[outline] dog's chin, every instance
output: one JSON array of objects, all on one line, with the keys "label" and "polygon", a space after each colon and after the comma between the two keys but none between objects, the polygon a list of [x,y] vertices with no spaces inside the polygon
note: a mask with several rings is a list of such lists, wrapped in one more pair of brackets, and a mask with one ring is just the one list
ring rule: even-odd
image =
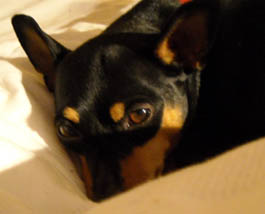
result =
[{"label": "dog's chin", "polygon": [[77,173],[80,178],[82,178],[82,165],[80,157],[78,154],[72,151],[68,150],[66,150],[72,162],[73,163]]},{"label": "dog's chin", "polygon": [[81,179],[83,182],[86,194],[89,199],[95,202],[100,202],[123,191],[122,189],[117,189],[119,188],[113,189],[111,190],[113,191],[105,191],[93,192],[93,183],[91,173],[88,167],[87,161],[85,156],[72,151],[67,150],[67,152],[75,168],[78,175]]}]

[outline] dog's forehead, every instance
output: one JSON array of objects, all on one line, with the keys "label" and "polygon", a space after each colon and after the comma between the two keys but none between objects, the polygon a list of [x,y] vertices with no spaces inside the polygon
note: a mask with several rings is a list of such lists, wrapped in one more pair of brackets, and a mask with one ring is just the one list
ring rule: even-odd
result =
[{"label": "dog's forehead", "polygon": [[[114,79],[111,77],[115,77],[118,80],[117,76],[129,77],[136,73],[143,78],[150,72],[155,73],[157,69],[153,64],[152,60],[148,59],[153,53],[142,53],[146,50],[133,50],[125,45],[121,44],[104,43],[98,42],[92,40],[92,41],[86,43],[79,48],[75,51],[68,55],[62,62],[59,70],[63,69],[70,78],[76,77],[77,78],[84,76],[91,78],[92,77],[99,76],[103,77],[104,76],[109,79]],[[66,79],[68,77],[65,75]]]},{"label": "dog's forehead", "polygon": [[121,100],[128,97],[132,97],[138,95],[149,95],[154,93],[154,90],[147,90],[150,85],[159,87],[161,72],[147,56],[139,54],[138,52],[120,44],[106,44],[96,43],[92,41],[85,44],[67,56],[58,67],[56,81],[56,94],[57,106],[65,106],[69,102],[77,104],[85,99],[86,99],[86,106],[90,103],[95,103],[95,99],[110,99],[110,102],[115,102],[115,100]]}]

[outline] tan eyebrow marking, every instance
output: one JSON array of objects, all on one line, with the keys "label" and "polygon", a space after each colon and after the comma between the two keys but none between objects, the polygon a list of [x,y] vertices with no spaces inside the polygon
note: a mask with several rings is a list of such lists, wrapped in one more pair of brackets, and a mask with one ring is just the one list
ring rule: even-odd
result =
[{"label": "tan eyebrow marking", "polygon": [[125,113],[125,104],[121,102],[116,102],[118,103],[114,103],[110,108],[110,115],[114,122],[118,122],[119,121],[124,117]]},{"label": "tan eyebrow marking", "polygon": [[78,112],[74,108],[70,107],[66,107],[63,112],[63,116],[69,120],[75,123],[79,123],[80,121],[80,116]]}]

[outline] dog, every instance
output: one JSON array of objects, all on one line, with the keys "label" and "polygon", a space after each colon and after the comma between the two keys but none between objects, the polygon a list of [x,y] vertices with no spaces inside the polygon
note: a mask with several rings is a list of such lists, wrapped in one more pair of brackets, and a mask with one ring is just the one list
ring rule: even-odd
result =
[{"label": "dog", "polygon": [[86,186],[88,197],[95,201],[100,201],[158,176],[166,172],[208,159],[227,150],[264,135],[265,119],[265,28],[263,23],[265,16],[265,3],[258,0],[196,0],[182,4],[177,0],[143,0],[128,12],[117,20],[98,36],[89,40],[74,51],[68,49],[43,32],[33,18],[25,15],[15,15],[12,19],[12,23],[19,40],[35,69],[43,74],[46,85],[54,95],[56,110],[55,124],[58,136],[65,148],[78,156],[82,170],[82,177]]}]

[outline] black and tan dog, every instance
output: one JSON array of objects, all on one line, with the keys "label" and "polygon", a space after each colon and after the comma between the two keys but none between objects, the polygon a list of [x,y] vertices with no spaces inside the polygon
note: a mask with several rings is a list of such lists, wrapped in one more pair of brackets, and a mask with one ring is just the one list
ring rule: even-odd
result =
[{"label": "black and tan dog", "polygon": [[143,0],[130,11],[115,22],[100,35],[88,41],[74,51],[68,50],[42,31],[31,17],[20,15],[15,16],[12,21],[16,33],[25,51],[36,70],[42,73],[49,90],[53,92],[56,105],[56,115],[55,122],[60,140],[68,149],[75,152],[79,155],[83,171],[83,175],[89,197],[97,201],[132,187],[142,182],[156,177],[162,173],[171,161],[173,167],[181,167],[207,158],[252,139],[262,136],[265,132],[265,3],[259,0],[197,0],[181,5],[178,0]]}]

